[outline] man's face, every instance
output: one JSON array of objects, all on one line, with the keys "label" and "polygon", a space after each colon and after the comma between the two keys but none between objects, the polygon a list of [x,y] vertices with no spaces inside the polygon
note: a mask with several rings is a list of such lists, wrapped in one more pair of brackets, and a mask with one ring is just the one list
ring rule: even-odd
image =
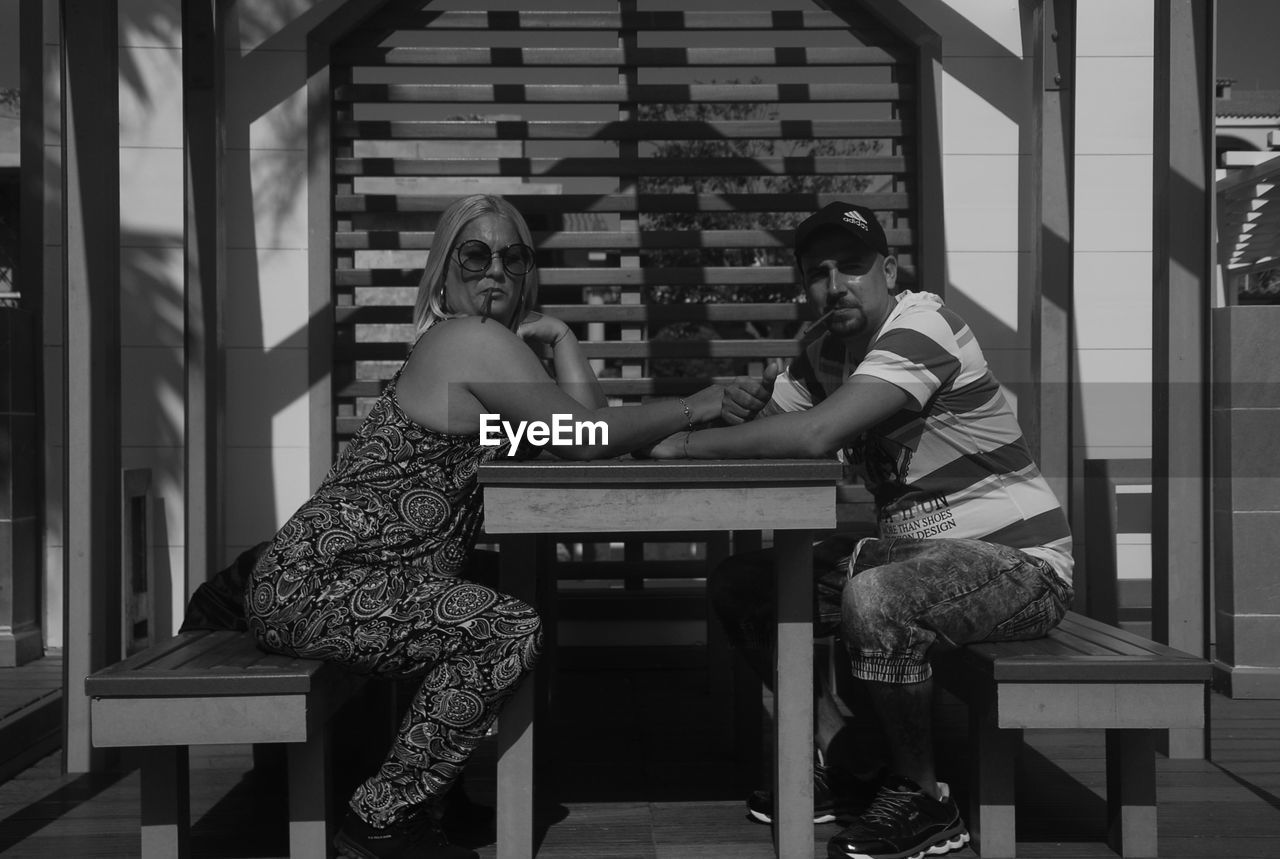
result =
[{"label": "man's face", "polygon": [[843,339],[870,337],[882,324],[893,307],[891,292],[896,282],[896,257],[884,257],[838,228],[816,233],[799,256],[801,279],[808,298],[820,314],[836,309],[825,323],[827,330]]}]

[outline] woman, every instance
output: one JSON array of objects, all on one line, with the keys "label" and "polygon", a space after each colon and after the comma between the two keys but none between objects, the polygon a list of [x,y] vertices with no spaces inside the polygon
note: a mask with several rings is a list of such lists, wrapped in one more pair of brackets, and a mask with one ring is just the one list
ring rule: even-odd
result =
[{"label": "woman", "polygon": [[[418,341],[313,497],[286,523],[256,566],[246,589],[248,622],[262,645],[273,651],[336,662],[363,673],[423,679],[384,762],[355,792],[335,844],[341,857],[475,857],[475,852],[448,843],[438,825],[439,803],[514,688],[533,666],[541,649],[540,621],[533,607],[461,577],[483,518],[476,466],[509,452],[509,442],[481,444],[481,415],[498,415],[502,421],[552,421],[555,415],[606,423],[608,432],[579,447],[550,446],[561,457],[588,459],[618,455],[719,415],[721,392],[712,386],[688,398],[610,409],[572,331],[562,321],[534,312],[538,283],[528,226],[509,202],[481,194],[454,202],[442,215],[421,280],[415,310]],[[550,346],[556,380],[551,379],[529,344]]]}]

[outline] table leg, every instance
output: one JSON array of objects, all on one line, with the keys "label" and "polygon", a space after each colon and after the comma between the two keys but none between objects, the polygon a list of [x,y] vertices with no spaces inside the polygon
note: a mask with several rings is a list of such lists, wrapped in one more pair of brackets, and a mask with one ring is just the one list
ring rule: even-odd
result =
[{"label": "table leg", "polygon": [[813,795],[813,605],[812,550],[811,532],[807,530],[775,531],[774,537],[777,578],[777,635],[775,689],[775,750],[774,785],[775,819],[774,836],[777,855],[786,859],[814,855]]},{"label": "table leg", "polygon": [[[499,717],[497,780],[497,859],[528,859],[533,856],[534,836],[534,717],[537,692],[533,677],[528,677],[507,700]],[[528,535],[503,538],[500,548],[500,590],[536,605],[537,577],[539,571],[535,570],[536,539]]]},{"label": "table leg", "polygon": [[145,859],[185,859],[189,854],[190,808],[189,795],[189,760],[187,746],[159,746],[142,748],[141,787],[141,856]]}]

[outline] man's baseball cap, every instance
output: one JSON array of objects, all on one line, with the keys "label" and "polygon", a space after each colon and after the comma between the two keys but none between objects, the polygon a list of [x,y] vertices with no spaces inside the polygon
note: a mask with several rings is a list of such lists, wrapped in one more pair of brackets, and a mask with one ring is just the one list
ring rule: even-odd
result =
[{"label": "man's baseball cap", "polygon": [[795,230],[794,247],[797,257],[811,238],[820,230],[831,227],[841,229],[881,255],[890,256],[887,240],[883,229],[874,213],[866,207],[841,201],[837,201],[827,205],[801,222]]}]

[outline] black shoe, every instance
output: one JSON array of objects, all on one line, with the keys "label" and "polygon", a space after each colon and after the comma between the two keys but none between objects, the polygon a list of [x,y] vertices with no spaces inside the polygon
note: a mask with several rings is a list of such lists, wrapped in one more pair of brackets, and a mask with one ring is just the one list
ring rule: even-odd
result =
[{"label": "black shoe", "polygon": [[[814,808],[813,823],[818,824],[851,818],[866,808],[875,796],[883,778],[883,773],[871,779],[860,779],[834,766],[827,766],[815,761],[813,792]],[[770,790],[757,790],[750,795],[747,802],[749,816],[754,821],[766,824],[773,823],[773,796]]]},{"label": "black shoe", "polygon": [[828,842],[828,859],[919,859],[926,855],[941,855],[964,846],[970,839],[947,786],[939,782],[943,795],[942,800],[936,800],[922,792],[918,785],[908,779],[895,776],[886,782],[868,808],[857,819]]},{"label": "black shoe", "polygon": [[414,820],[384,828],[377,828],[367,823],[353,813],[349,812],[333,842],[338,857],[345,859],[478,859],[478,854],[470,849],[450,844],[433,814],[425,814]]}]

